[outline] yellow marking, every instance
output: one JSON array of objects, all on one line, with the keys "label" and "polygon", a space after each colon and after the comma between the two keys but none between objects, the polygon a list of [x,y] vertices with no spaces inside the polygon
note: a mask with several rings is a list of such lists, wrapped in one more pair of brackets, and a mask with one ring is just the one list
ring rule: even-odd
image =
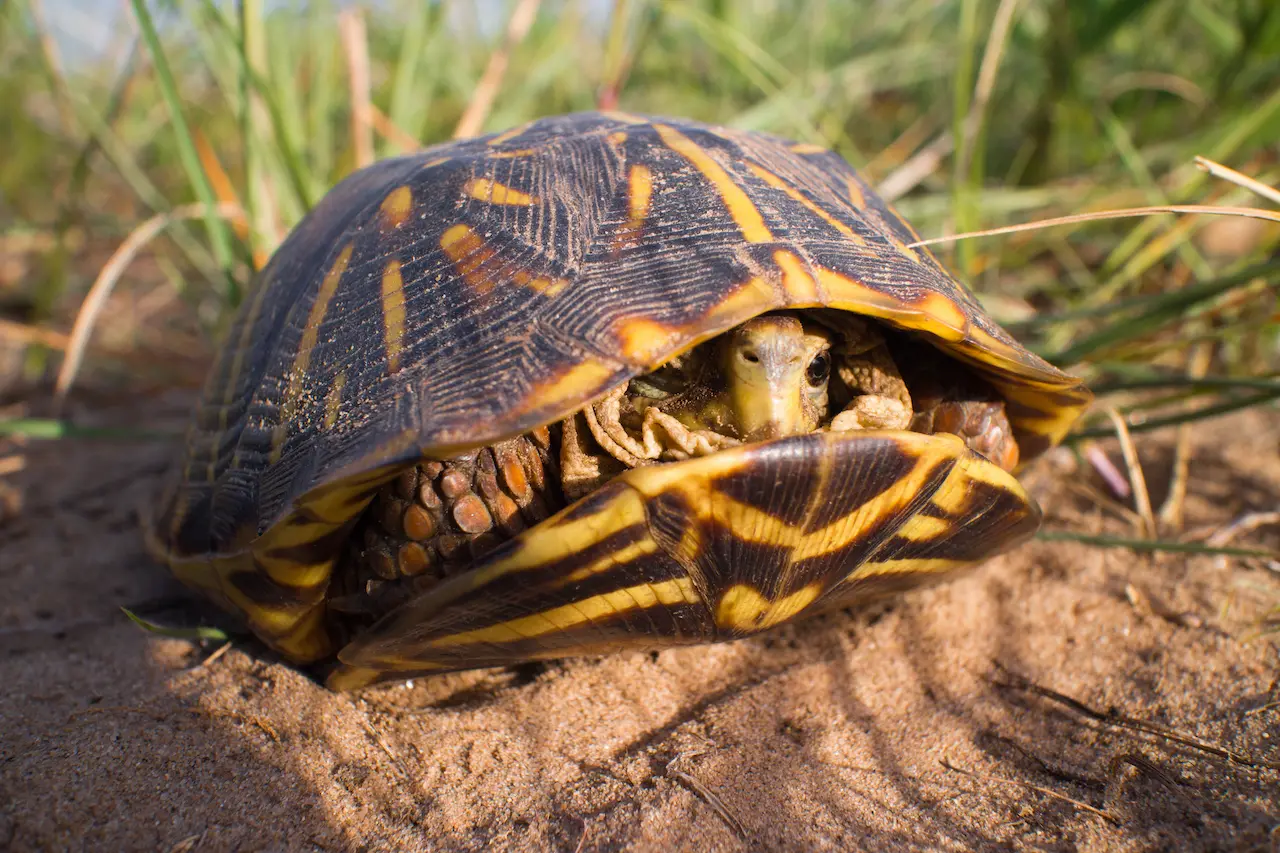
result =
[{"label": "yellow marking", "polygon": [[619,229],[614,241],[614,252],[618,252],[627,247],[638,243],[650,211],[653,190],[652,171],[645,165],[632,165],[628,175],[628,220]]},{"label": "yellow marking", "polygon": [[381,282],[382,312],[384,324],[384,340],[387,357],[389,375],[398,372],[402,353],[406,314],[401,265],[399,259],[391,259],[384,270]]},{"label": "yellow marking", "polygon": [[964,332],[966,337],[969,329],[969,322],[963,310],[953,301],[939,292],[929,291],[921,298],[910,304],[935,322],[948,328]]},{"label": "yellow marking", "polygon": [[648,124],[648,121],[644,119],[625,112],[613,110],[601,111],[601,115],[612,120],[626,124],[633,125]]},{"label": "yellow marking", "polygon": [[927,541],[942,538],[955,529],[954,525],[946,519],[919,514],[905,524],[896,532],[897,536],[914,542],[921,541]]},{"label": "yellow marking", "polygon": [[[275,582],[292,587],[314,587],[321,590],[331,575],[337,557],[312,564],[300,564],[287,560],[274,559],[259,555],[258,562],[263,572]],[[314,532],[306,544],[313,540],[318,534]],[[326,527],[323,532],[330,532]]]},{"label": "yellow marking", "polygon": [[842,584],[852,583],[867,578],[884,575],[913,574],[939,574],[953,571],[973,565],[970,561],[941,558],[914,558],[912,559],[889,560],[865,563],[860,566],[844,580]]},{"label": "yellow marking", "polygon": [[[939,295],[949,307],[945,308],[927,298],[920,303],[923,309],[894,300],[891,296],[829,269],[818,267],[816,271],[819,284],[826,295],[828,306],[887,320],[901,328],[928,331],[933,337],[946,341],[959,341],[965,337],[965,321],[957,306]],[[925,313],[927,309],[938,313]],[[954,324],[958,316],[960,324]]]},{"label": "yellow marking", "polygon": [[538,202],[535,197],[523,192],[485,178],[473,178],[464,185],[464,193],[471,198],[498,205],[523,206],[530,206]]},{"label": "yellow marking", "polygon": [[538,153],[536,149],[527,148],[502,151],[498,151],[490,152],[485,156],[489,159],[514,159],[532,156]]},{"label": "yellow marking", "polygon": [[447,229],[443,234],[440,241],[441,247],[453,263],[457,272],[468,284],[485,296],[495,285],[483,269],[496,253],[485,245],[484,241],[466,224],[457,224]]},{"label": "yellow marking", "polygon": [[768,310],[784,305],[784,301],[774,289],[768,280],[762,277],[754,277],[734,288],[727,296],[720,299],[708,312],[706,316],[707,323],[716,328],[729,328]]},{"label": "yellow marking", "polygon": [[408,185],[402,185],[390,192],[384,199],[380,207],[383,229],[388,230],[399,228],[407,220],[413,205],[412,191]]},{"label": "yellow marking", "polygon": [[913,249],[895,237],[889,236],[890,242],[899,253],[912,262],[918,264],[923,263],[921,256]]},{"label": "yellow marking", "polygon": [[[339,693],[356,690],[372,684],[387,672],[387,667],[376,669],[340,664],[329,675],[326,680],[326,687]],[[433,668],[429,663],[423,662],[422,666],[414,668],[424,670]]]},{"label": "yellow marking", "polygon": [[861,211],[867,208],[864,192],[859,182],[854,177],[850,176],[846,178],[846,185],[850,201],[855,209]]},{"label": "yellow marking", "polygon": [[562,581],[557,581],[557,586],[581,581],[616,567],[624,565],[641,557],[657,551],[657,544],[650,538],[644,538],[625,547],[565,576]]},{"label": "yellow marking", "polygon": [[326,396],[326,407],[324,421],[325,430],[330,430],[336,425],[341,405],[341,396],[346,383],[346,372],[339,372]]},{"label": "yellow marking", "polygon": [[[980,357],[986,360],[997,359],[1000,367],[1012,372],[1016,375],[1027,371],[1029,366],[1038,379],[1046,372],[1041,369],[1036,369],[1027,364],[1025,355],[1020,353],[1008,344],[994,337],[978,326],[970,325],[968,339],[981,353]],[[1062,376],[1055,376],[1055,381],[1046,387],[1062,387]]]},{"label": "yellow marking", "polygon": [[[476,232],[464,223],[448,228],[441,237],[441,248],[454,264],[457,273],[473,288],[483,296],[488,294],[498,283],[494,274],[501,269],[498,253],[486,244]],[[555,296],[570,284],[568,280],[535,275],[528,270],[515,269],[505,272],[513,283],[528,287],[548,297]]]},{"label": "yellow marking", "polygon": [[836,219],[826,211],[820,207],[804,194],[774,174],[752,162],[748,161],[747,166],[754,174],[770,186],[783,192],[795,201],[801,204],[813,213],[821,218],[840,233],[859,246],[865,246],[866,242],[863,237],[855,232],[846,224]]},{"label": "yellow marking", "polygon": [[615,147],[620,146],[626,142],[628,135],[625,131],[616,131],[609,134],[607,138],[608,142]]},{"label": "yellow marking", "polygon": [[673,348],[672,343],[679,335],[679,329],[641,317],[620,319],[615,326],[615,332],[622,352],[631,363],[653,367],[669,358]]},{"label": "yellow marking", "polygon": [[790,151],[799,154],[819,154],[828,153],[829,149],[821,145],[810,143],[803,142],[790,145]]},{"label": "yellow marking", "polygon": [[333,644],[328,631],[327,621],[328,615],[327,608],[320,604],[312,607],[299,617],[291,628],[274,642],[275,647],[291,659],[301,663],[309,663],[330,656],[333,652]]},{"label": "yellow marking", "polygon": [[743,633],[762,631],[791,618],[813,602],[822,591],[822,584],[813,583],[775,601],[766,598],[749,585],[740,584],[729,588],[721,597],[716,610],[715,619],[717,626],[724,630],[735,630]]},{"label": "yellow marking", "polygon": [[629,222],[635,227],[640,227],[649,216],[653,187],[651,170],[645,165],[634,165],[629,171]]},{"label": "yellow marking", "polygon": [[348,244],[343,249],[325,276],[310,310],[289,377],[280,423],[273,432],[273,446],[269,457],[272,464],[278,463],[290,423],[293,418],[312,354],[316,346],[321,323],[350,260],[354,245]]},{"label": "yellow marking", "polygon": [[529,408],[559,411],[562,407],[588,399],[605,390],[604,384],[616,370],[614,366],[591,360],[584,360],[553,379],[538,383],[529,393],[527,397],[531,404]]},{"label": "yellow marking", "polygon": [[720,195],[729,213],[739,228],[745,240],[752,243],[769,242],[773,240],[773,236],[765,224],[759,211],[743,190],[708,153],[686,136],[666,125],[656,124],[655,128],[664,143],[683,156],[709,180]]},{"label": "yellow marking", "polygon": [[508,130],[496,136],[486,144],[491,147],[496,147],[520,136],[529,128],[532,122],[528,122]]},{"label": "yellow marking", "polygon": [[677,578],[654,584],[641,584],[604,593],[582,600],[482,628],[441,637],[426,644],[430,648],[451,647],[481,643],[498,644],[517,642],[567,630],[632,611],[650,608],[659,605],[668,607],[686,603],[695,605],[700,599],[689,578]]},{"label": "yellow marking", "polygon": [[809,307],[821,305],[823,301],[819,295],[818,284],[814,277],[796,255],[787,250],[779,249],[772,254],[782,274],[782,284],[789,298],[787,303],[793,307]]}]

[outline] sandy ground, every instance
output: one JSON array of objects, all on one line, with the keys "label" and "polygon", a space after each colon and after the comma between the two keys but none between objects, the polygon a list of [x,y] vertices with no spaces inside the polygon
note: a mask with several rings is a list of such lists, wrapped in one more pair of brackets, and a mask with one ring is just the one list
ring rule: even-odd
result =
[{"label": "sandy ground", "polygon": [[[0,447],[0,458],[21,457],[26,467],[4,477],[9,510],[0,513],[0,843],[5,850],[715,850],[1280,850],[1280,664],[1275,635],[1258,637],[1257,622],[1280,601],[1280,575],[1256,560],[1142,555],[1069,543],[1035,542],[950,584],[909,594],[882,613],[828,615],[739,644],[449,676],[374,689],[354,697],[331,694],[245,640],[206,664],[213,647],[154,637],[128,623],[117,606],[134,606],[155,620],[190,624],[204,613],[141,548],[134,513],[173,450],[164,442],[67,440]],[[1232,417],[1195,429],[1186,529],[1215,529],[1247,513],[1280,509],[1280,413]],[[1027,476],[1053,528],[1132,535],[1123,516],[1079,491],[1091,479],[1060,456]],[[1099,723],[1058,702],[1007,686],[1012,672],[1099,709],[1148,720],[1272,766],[1243,767],[1201,750]],[[84,422],[178,426],[190,398],[176,398],[147,408],[81,405]],[[1141,444],[1155,500],[1163,499],[1171,454],[1168,435]],[[1234,545],[1280,548],[1280,529],[1249,532]]]}]

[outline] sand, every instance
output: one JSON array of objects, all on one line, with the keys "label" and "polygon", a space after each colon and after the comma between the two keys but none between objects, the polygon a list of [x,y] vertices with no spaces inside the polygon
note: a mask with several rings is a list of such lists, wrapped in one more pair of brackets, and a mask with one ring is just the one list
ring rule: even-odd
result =
[{"label": "sand", "polygon": [[[124,619],[121,604],[169,625],[216,617],[145,556],[134,509],[148,497],[174,446],[161,441],[73,440],[0,445],[0,458],[21,457],[26,467],[6,475],[7,509],[0,511],[0,847],[7,850],[584,850],[1097,850],[1280,850],[1280,663],[1276,634],[1259,636],[1259,620],[1280,602],[1280,573],[1259,559],[1141,554],[1037,540],[951,583],[909,594],[876,613],[826,615],[736,644],[437,677],[336,696],[241,637],[213,660],[216,647],[149,635]],[[1280,510],[1280,414],[1272,410],[1231,417],[1195,428],[1185,530],[1218,530],[1248,513]],[[1033,467],[1026,479],[1046,510],[1048,528],[1132,536],[1126,517],[1082,491],[1100,482],[1061,453]],[[1273,767],[1248,767],[1168,740],[1098,722],[1059,702],[1007,685],[1017,675],[1103,711],[1150,721]],[[178,395],[141,404],[78,403],[80,422],[177,428],[192,398]],[[1156,502],[1167,489],[1172,432],[1140,444]],[[1280,548],[1280,527],[1243,533],[1234,545]]]}]

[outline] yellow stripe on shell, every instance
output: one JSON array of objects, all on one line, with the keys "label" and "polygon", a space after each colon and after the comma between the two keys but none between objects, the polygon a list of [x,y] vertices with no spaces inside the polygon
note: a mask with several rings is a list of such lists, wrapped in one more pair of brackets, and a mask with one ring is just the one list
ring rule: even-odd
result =
[{"label": "yellow stripe on shell", "polygon": [[914,542],[927,541],[942,537],[954,530],[954,524],[946,519],[918,514],[896,531],[898,537]]},{"label": "yellow stripe on shell", "polygon": [[628,200],[629,214],[628,227],[637,230],[642,228],[649,214],[653,190],[652,172],[648,167],[642,164],[632,165],[628,173]]},{"label": "yellow stripe on shell", "polygon": [[846,177],[846,187],[850,201],[854,208],[861,211],[866,209],[866,199],[863,189],[857,180],[852,177]]},{"label": "yellow stripe on shell", "polygon": [[619,320],[614,327],[614,335],[618,342],[620,350],[631,364],[650,366],[670,359],[672,341],[680,337],[681,330],[656,321],[641,317],[628,317]]},{"label": "yellow stripe on shell", "polygon": [[605,391],[604,383],[613,376],[618,368],[598,361],[588,359],[580,362],[555,377],[535,384],[525,397],[528,402],[524,409],[562,412],[567,415],[573,407]]},{"label": "yellow stripe on shell", "polygon": [[497,205],[516,206],[531,206],[537,203],[537,198],[524,192],[486,178],[474,178],[467,181],[463,188],[463,193],[473,199]]},{"label": "yellow stripe on shell", "polygon": [[646,119],[624,112],[616,110],[607,110],[600,113],[604,117],[614,121],[630,125],[641,125],[650,123]]},{"label": "yellow stripe on shell", "polygon": [[380,207],[381,225],[384,231],[396,229],[402,226],[407,219],[412,210],[413,202],[412,192],[409,186],[401,185],[390,192],[384,199]]},{"label": "yellow stripe on shell", "polygon": [[864,563],[847,578],[844,583],[850,584],[860,580],[881,576],[912,574],[941,574],[948,573],[972,566],[972,562],[940,558],[914,558],[895,560],[871,561]]},{"label": "yellow stripe on shell", "polygon": [[810,154],[822,154],[829,153],[828,147],[812,143],[800,142],[789,145],[789,150],[794,153],[803,155]]},{"label": "yellow stripe on shell", "polygon": [[773,253],[773,257],[780,270],[783,289],[787,293],[790,304],[798,306],[816,305],[822,301],[815,277],[793,252],[779,248]]},{"label": "yellow stripe on shell", "polygon": [[766,278],[760,276],[756,276],[736,286],[710,308],[705,316],[705,325],[718,330],[729,328],[766,311],[783,305],[784,301]]},{"label": "yellow stripe on shell", "polygon": [[404,287],[401,271],[401,265],[399,259],[392,259],[387,263],[382,276],[381,285],[382,314],[384,329],[384,341],[386,352],[388,374],[395,374],[400,368],[406,316]]},{"label": "yellow stripe on shell", "polygon": [[714,618],[717,626],[723,630],[745,632],[762,631],[788,620],[809,606],[822,593],[822,584],[812,583],[776,600],[771,600],[749,585],[741,584],[730,587],[722,594],[716,607]]},{"label": "yellow stripe on shell", "polygon": [[528,148],[503,151],[498,151],[486,152],[486,159],[515,159],[533,156],[538,153],[537,149]]},{"label": "yellow stripe on shell", "polygon": [[506,131],[499,134],[488,141],[487,145],[490,147],[496,147],[517,138],[525,133],[533,123],[527,122],[518,126],[511,128]]},{"label": "yellow stripe on shell", "polygon": [[646,583],[614,590],[564,605],[470,631],[447,635],[424,644],[429,648],[445,648],[483,643],[501,644],[531,639],[553,633],[565,631],[631,611],[645,609],[658,605],[669,607],[687,603],[696,604],[700,599],[690,580],[682,577],[651,584]]},{"label": "yellow stripe on shell", "polygon": [[817,279],[827,298],[827,306],[887,320],[902,328],[927,331],[940,340],[955,342],[965,339],[969,325],[962,310],[942,294],[932,292],[916,303],[904,303],[883,292],[829,269],[816,267]]},{"label": "yellow stripe on shell", "polygon": [[317,344],[320,326],[345,272],[353,252],[353,244],[346,244],[324,277],[309,313],[292,367],[289,373],[289,381],[282,409],[281,422],[273,431],[272,448],[269,459],[272,465],[278,463],[281,455],[289,424],[296,414],[296,408],[308,370],[312,354]]},{"label": "yellow stripe on shell", "polygon": [[333,383],[326,395],[324,423],[324,428],[329,431],[335,426],[341,409],[342,395],[347,379],[345,371],[340,371],[335,378]]},{"label": "yellow stripe on shell", "polygon": [[789,197],[803,206],[822,219],[846,238],[858,246],[866,246],[866,240],[847,225],[837,219],[817,205],[807,196],[776,175],[749,160],[746,164],[749,170],[771,187],[783,192]]},{"label": "yellow stripe on shell", "polygon": [[[592,514],[567,520],[557,516],[537,526],[536,533],[522,537],[519,546],[504,558],[486,565],[475,571],[473,589],[485,586],[501,577],[514,572],[529,571],[555,564],[582,552],[604,540],[618,531],[646,523],[647,517],[641,496],[635,490],[621,490],[612,500],[600,507]],[[638,541],[649,543],[640,546],[645,554],[656,550],[656,545],[648,537]],[[597,571],[593,568],[581,570],[590,575]]]},{"label": "yellow stripe on shell", "polygon": [[772,242],[774,238],[764,221],[760,212],[743,190],[714,158],[689,138],[673,128],[662,124],[655,124],[655,129],[665,144],[687,159],[715,188],[746,241],[751,243]]}]

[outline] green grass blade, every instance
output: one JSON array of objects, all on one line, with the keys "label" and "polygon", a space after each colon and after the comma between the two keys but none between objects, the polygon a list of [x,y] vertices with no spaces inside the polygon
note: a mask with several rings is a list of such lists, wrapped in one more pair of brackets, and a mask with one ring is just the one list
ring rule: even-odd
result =
[{"label": "green grass blade", "polygon": [[167,107],[177,143],[179,158],[196,196],[206,207],[204,219],[215,258],[225,278],[225,295],[230,304],[238,304],[240,295],[239,286],[233,273],[234,256],[231,231],[224,219],[216,215],[215,208],[217,198],[200,162],[199,157],[182,109],[177,87],[145,0],[131,0],[131,4],[152,60],[163,99]]}]

